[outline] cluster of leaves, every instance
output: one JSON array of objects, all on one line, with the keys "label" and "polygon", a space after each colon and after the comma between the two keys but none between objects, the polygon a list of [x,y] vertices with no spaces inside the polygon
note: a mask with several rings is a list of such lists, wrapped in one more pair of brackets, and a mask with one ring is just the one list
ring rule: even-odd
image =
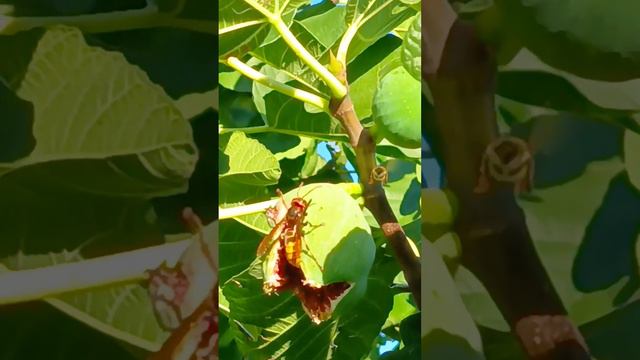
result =
[{"label": "cluster of leaves", "polygon": [[[637,2],[623,1],[615,4],[598,2],[516,1],[455,1],[459,15],[475,23],[485,39],[498,49],[500,63],[496,99],[500,130],[525,139],[533,146],[535,158],[534,192],[518,199],[538,253],[572,320],[579,326],[595,358],[627,359],[640,357],[640,349],[632,336],[640,307],[639,295],[640,281],[640,176],[639,93],[637,23],[630,19]],[[449,230],[455,214],[455,203],[447,193],[434,189],[426,194],[434,205],[423,217],[427,223],[425,232],[446,261],[450,273],[445,272],[437,262],[426,261],[425,277],[438,297],[451,296],[463,300],[468,316],[462,316],[463,307],[456,309],[434,297],[427,300],[434,304],[430,311],[446,316],[425,319],[423,337],[425,354],[434,359],[444,353],[457,353],[456,359],[519,359],[524,357],[493,302],[476,278],[456,262],[459,252],[456,235]],[[425,96],[427,118],[434,115],[428,92]],[[432,143],[447,140],[430,137]]]},{"label": "cluster of leaves", "polygon": [[[10,305],[0,309],[1,329],[0,358],[50,358],[141,359],[158,350],[169,334],[158,325],[143,278],[144,273],[126,255],[120,261],[117,255],[155,245],[162,249],[169,234],[181,234],[177,239],[190,237],[180,220],[181,209],[190,205],[209,223],[215,215],[214,139],[213,128],[216,118],[212,100],[217,83],[213,53],[217,44],[215,11],[203,1],[178,1],[172,6],[142,1],[23,1],[3,0],[0,5],[0,196],[0,263],[1,303],[21,301],[19,289],[35,289],[27,301],[43,298],[50,305]],[[75,272],[50,271],[51,278],[23,275],[21,270],[59,265],[63,263],[76,263]],[[150,263],[177,259],[184,248],[172,243],[154,256]],[[94,268],[89,258],[113,254],[111,266]],[[124,275],[91,285],[92,278],[117,269]],[[80,290],[74,281],[84,281]]]},{"label": "cluster of leaves", "polygon": [[[342,359],[379,358],[381,346],[389,339],[401,343],[383,358],[415,358],[419,356],[418,328],[419,312],[407,293],[394,289],[393,284],[406,284],[378,225],[372,215],[349,196],[330,196],[331,192],[342,191],[358,199],[359,189],[354,169],[355,155],[344,130],[328,111],[305,103],[295,94],[276,91],[261,81],[253,81],[227,61],[232,56],[272,80],[303,90],[327,100],[333,96],[330,88],[296,53],[272,24],[284,25],[314,58],[329,69],[332,53],[340,59],[340,43],[345,36],[354,35],[345,58],[350,97],[363,125],[379,129],[376,159],[388,169],[388,182],[384,187],[394,212],[411,239],[420,239],[419,176],[420,150],[415,148],[419,109],[420,22],[419,1],[369,0],[349,1],[344,7],[333,2],[281,1],[234,0],[220,3],[220,108],[219,179],[221,216],[219,245],[220,261],[220,357],[225,358],[329,358]],[[273,197],[277,188],[287,192],[286,199],[299,195],[311,200],[303,242],[312,252],[326,254],[332,250],[343,255],[322,272],[315,275],[318,280],[326,280],[328,275],[353,272],[355,260],[367,262],[368,254],[337,247],[341,239],[353,240],[353,231],[358,229],[362,240],[377,245],[370,272],[359,270],[366,288],[348,311],[334,313],[331,319],[315,326],[306,315],[298,301],[290,292],[270,297],[263,293],[259,261],[256,257],[256,249],[261,239],[271,228],[264,213],[253,205]],[[386,81],[387,76],[403,77],[405,89],[393,87],[401,83]],[[394,116],[400,129],[387,128],[385,118]],[[328,189],[315,195],[305,190],[317,185]],[[311,185],[297,190],[301,182]],[[265,19],[265,12],[275,16]],[[241,210],[251,208],[251,214]]]}]

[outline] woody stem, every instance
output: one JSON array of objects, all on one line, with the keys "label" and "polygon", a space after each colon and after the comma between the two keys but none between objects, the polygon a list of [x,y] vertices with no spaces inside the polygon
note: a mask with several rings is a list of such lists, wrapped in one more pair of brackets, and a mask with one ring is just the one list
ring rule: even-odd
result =
[{"label": "woody stem", "polygon": [[369,131],[360,123],[349,95],[341,99],[333,99],[330,103],[330,109],[333,116],[341,122],[349,137],[351,145],[355,151],[356,159],[356,166],[361,184],[363,188],[363,194],[365,205],[370,211],[380,226],[392,249],[401,267],[417,306],[421,307],[421,270],[419,257],[413,250],[408,239],[391,208],[381,183],[377,181],[369,181],[371,175],[377,166],[375,155],[376,149],[376,143]]},{"label": "woody stem", "polygon": [[423,48],[430,51],[423,66],[423,73],[433,98],[435,116],[427,116],[424,125],[433,141],[432,146],[446,170],[447,184],[459,200],[459,213],[454,227],[462,243],[462,263],[478,277],[488,291],[520,342],[529,359],[549,359],[590,360],[589,352],[579,332],[569,319],[563,304],[537,254],[522,211],[515,199],[513,189],[492,187],[488,192],[480,194],[473,192],[478,180],[478,170],[484,151],[498,136],[494,99],[497,66],[490,48],[480,39],[475,27],[458,20],[446,0],[430,0],[422,3],[424,14],[429,14],[424,25]]}]

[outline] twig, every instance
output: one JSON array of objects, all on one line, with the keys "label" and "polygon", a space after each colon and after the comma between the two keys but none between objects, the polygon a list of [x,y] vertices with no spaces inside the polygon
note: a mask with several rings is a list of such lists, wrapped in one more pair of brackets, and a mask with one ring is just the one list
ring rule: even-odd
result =
[{"label": "twig", "polygon": [[340,121],[349,136],[351,146],[354,148],[356,157],[356,167],[363,190],[363,195],[365,202],[365,206],[369,209],[380,226],[392,249],[400,265],[414,298],[416,306],[421,307],[421,269],[419,257],[414,251],[390,206],[381,182],[369,180],[378,167],[375,156],[376,144],[369,131],[362,126],[355,112],[354,107],[349,95],[340,100],[333,99],[330,103],[330,108],[333,116]]},{"label": "twig", "polygon": [[[426,49],[442,49],[442,54],[433,54],[439,61],[422,69],[433,97],[435,112],[434,137],[443,140],[437,144],[436,153],[446,168],[448,185],[459,199],[459,214],[455,224],[455,229],[462,242],[462,263],[474,273],[485,286],[517,337],[529,358],[538,360],[547,359],[585,360],[590,359],[586,345],[579,332],[567,317],[567,313],[536,252],[524,218],[524,214],[515,201],[512,185],[496,187],[484,195],[474,192],[478,179],[483,153],[498,136],[498,131],[494,103],[496,66],[489,48],[478,38],[474,28],[457,20],[451,23],[434,21],[426,23],[423,29],[427,32],[426,41],[443,41],[443,44],[430,44]],[[448,16],[437,11],[448,13],[446,0],[427,0],[425,13],[431,14],[431,19],[442,19]],[[428,36],[429,32],[448,35],[445,40]]]}]

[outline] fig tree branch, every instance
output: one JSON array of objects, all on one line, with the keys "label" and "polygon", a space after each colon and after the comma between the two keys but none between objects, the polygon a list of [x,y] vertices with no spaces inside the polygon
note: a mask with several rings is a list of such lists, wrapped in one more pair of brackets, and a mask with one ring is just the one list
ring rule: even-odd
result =
[{"label": "fig tree branch", "polygon": [[446,173],[447,186],[455,193],[459,201],[459,214],[454,227],[462,242],[462,263],[474,273],[485,286],[530,359],[590,359],[587,348],[581,335],[572,323],[537,254],[527,227],[522,209],[517,205],[512,183],[498,183],[485,193],[473,192],[478,182],[483,153],[499,136],[495,111],[495,85],[497,68],[491,50],[478,36],[474,27],[451,17],[452,11],[446,0],[428,0],[422,3],[425,22],[423,26],[424,51],[430,51],[423,66],[423,77],[427,82],[435,106],[435,119],[423,125],[434,133],[429,136],[441,140],[432,145]]},{"label": "fig tree branch", "polygon": [[392,210],[381,182],[372,179],[374,173],[380,169],[375,159],[376,143],[369,130],[362,126],[355,112],[354,107],[349,95],[341,99],[331,99],[330,108],[334,117],[339,120],[349,136],[350,143],[355,152],[356,160],[356,167],[363,190],[364,204],[370,211],[380,226],[392,249],[408,283],[417,306],[420,307],[421,301],[421,273],[420,260]]},{"label": "fig tree branch", "polygon": [[[376,159],[376,142],[369,130],[363,127],[357,115],[352,101],[348,92],[344,98],[332,98],[329,106],[332,116],[339,121],[349,137],[350,144],[355,151],[356,161],[356,167],[363,190],[364,205],[372,213],[391,247],[403,272],[408,285],[411,290],[416,306],[421,307],[421,269],[419,255],[415,250],[398,221],[390,206],[381,179],[386,179],[386,170],[378,165]],[[332,57],[332,62],[338,62],[330,67],[343,69],[336,76],[348,87],[347,81],[346,64],[337,59]],[[380,177],[381,173],[385,176]]]}]

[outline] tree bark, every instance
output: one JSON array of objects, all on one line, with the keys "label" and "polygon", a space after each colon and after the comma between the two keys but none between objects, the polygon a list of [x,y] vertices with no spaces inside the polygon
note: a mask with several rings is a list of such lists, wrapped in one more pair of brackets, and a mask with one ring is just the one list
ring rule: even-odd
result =
[{"label": "tree bark", "polygon": [[[445,0],[425,0],[423,4],[423,23],[423,51],[441,51],[441,54],[424,54],[423,74],[433,98],[435,110],[435,123],[423,124],[435,132],[432,136],[440,140],[434,145],[446,172],[447,186],[456,194],[459,204],[459,213],[454,227],[462,242],[462,264],[471,270],[485,286],[530,359],[590,359],[587,348],[579,332],[566,316],[566,311],[537,254],[525,222],[524,214],[516,202],[512,184],[498,184],[485,194],[474,193],[484,150],[499,136],[496,119],[494,97],[497,68],[491,51],[477,35],[474,27],[459,20],[449,21],[451,9]],[[432,34],[448,34],[445,38]]]}]

